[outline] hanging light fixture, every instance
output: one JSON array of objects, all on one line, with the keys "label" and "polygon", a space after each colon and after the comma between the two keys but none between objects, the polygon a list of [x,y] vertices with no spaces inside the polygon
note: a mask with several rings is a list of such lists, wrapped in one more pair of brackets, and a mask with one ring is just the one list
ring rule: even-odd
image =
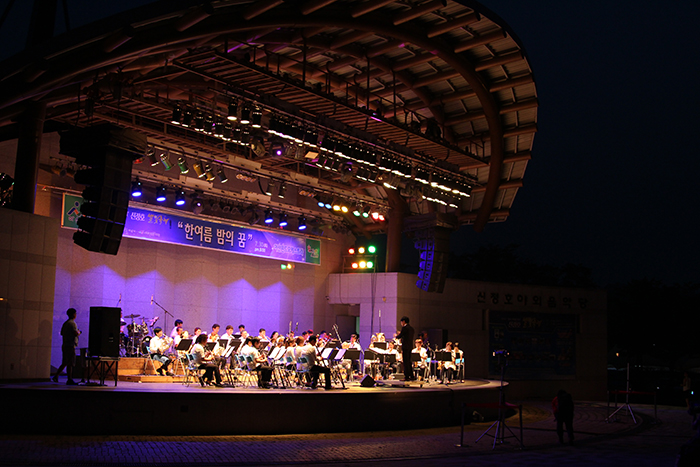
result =
[{"label": "hanging light fixture", "polygon": [[238,106],[236,102],[232,100],[230,104],[229,102],[228,110],[228,114],[227,119],[230,121],[236,121],[238,118]]},{"label": "hanging light fixture", "polygon": [[167,198],[166,194],[167,194],[166,188],[163,184],[157,189],[156,200],[156,201],[161,202],[165,202]]},{"label": "hanging light fixture", "polygon": [[205,177],[208,182],[212,182],[216,177],[211,166],[208,163],[205,167]]},{"label": "hanging light fixture", "polygon": [[193,164],[193,168],[198,178],[204,178],[205,176],[204,164],[200,161],[198,161]]},{"label": "hanging light fixture", "polygon": [[273,180],[269,180],[267,184],[267,186],[264,191],[265,194],[269,196],[272,196],[272,194],[275,184]]},{"label": "hanging light fixture", "polygon": [[156,157],[154,148],[148,148],[146,154],[151,166],[157,166],[160,162],[160,160]]},{"label": "hanging light fixture", "polygon": [[142,186],[141,182],[138,179],[132,183],[131,194],[131,196],[136,198],[141,197],[143,193]]},{"label": "hanging light fixture", "polygon": [[241,114],[240,123],[244,125],[246,125],[250,124],[251,120],[251,111],[249,107],[243,107]]},{"label": "hanging light fixture", "polygon": [[307,226],[306,223],[306,219],[304,216],[300,216],[298,220],[298,230],[306,230]]},{"label": "hanging light fixture", "polygon": [[174,107],[171,119],[171,123],[172,123],[176,125],[180,125],[180,123],[182,116],[182,109],[179,104],[175,104],[177,105]]},{"label": "hanging light fixture", "polygon": [[180,190],[176,195],[176,199],[175,204],[178,206],[183,206],[186,202],[186,196],[184,191]]},{"label": "hanging light fixture", "polygon": [[282,228],[287,226],[288,224],[287,218],[287,214],[282,214],[280,217],[279,226],[282,227]]},{"label": "hanging light fixture", "polygon": [[228,178],[225,172],[223,167],[220,167],[218,171],[218,176],[221,183],[226,183],[228,180]]},{"label": "hanging light fixture", "polygon": [[182,175],[187,174],[189,171],[189,167],[187,161],[184,157],[179,157],[178,160],[178,165]]},{"label": "hanging light fixture", "polygon": [[264,220],[265,224],[270,224],[275,221],[272,213],[272,210],[268,209],[265,214],[265,218]]},{"label": "hanging light fixture", "polygon": [[282,184],[279,189],[278,193],[278,197],[281,198],[285,198],[287,186],[286,183],[282,183]]},{"label": "hanging light fixture", "polygon": [[169,157],[169,153],[167,150],[163,150],[160,155],[160,159],[166,171],[170,170],[173,166],[173,165]]},{"label": "hanging light fixture", "polygon": [[256,106],[253,110],[252,112],[251,125],[253,128],[261,128],[262,116],[262,112],[260,108]]}]

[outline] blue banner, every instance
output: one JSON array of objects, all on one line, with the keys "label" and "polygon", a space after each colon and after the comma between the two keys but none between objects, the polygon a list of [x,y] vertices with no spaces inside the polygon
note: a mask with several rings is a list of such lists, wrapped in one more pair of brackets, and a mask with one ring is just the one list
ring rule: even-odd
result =
[{"label": "blue banner", "polygon": [[128,213],[123,236],[127,237],[168,243],[228,251],[236,253],[300,263],[320,264],[320,241],[303,237],[229,225],[210,221],[169,214],[138,208],[130,207]]}]

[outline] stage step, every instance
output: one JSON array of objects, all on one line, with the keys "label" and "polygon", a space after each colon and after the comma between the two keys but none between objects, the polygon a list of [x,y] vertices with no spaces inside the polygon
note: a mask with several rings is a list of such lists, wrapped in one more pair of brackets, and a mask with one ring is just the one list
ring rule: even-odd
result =
[{"label": "stage step", "polygon": [[172,376],[146,375],[142,374],[121,374],[121,366],[118,379],[120,381],[142,383],[182,383],[184,380],[184,376],[180,375]]}]

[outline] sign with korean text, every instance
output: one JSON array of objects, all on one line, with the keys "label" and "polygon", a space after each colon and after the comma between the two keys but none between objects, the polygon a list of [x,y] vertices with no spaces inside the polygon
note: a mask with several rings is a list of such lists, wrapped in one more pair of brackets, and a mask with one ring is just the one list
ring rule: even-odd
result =
[{"label": "sign with korean text", "polygon": [[[319,265],[321,244],[319,240],[277,232],[264,231],[205,220],[133,207],[129,207],[123,235],[124,237],[225,251],[285,261]],[[81,198],[66,194],[64,197],[63,226],[77,228],[77,220]]]}]

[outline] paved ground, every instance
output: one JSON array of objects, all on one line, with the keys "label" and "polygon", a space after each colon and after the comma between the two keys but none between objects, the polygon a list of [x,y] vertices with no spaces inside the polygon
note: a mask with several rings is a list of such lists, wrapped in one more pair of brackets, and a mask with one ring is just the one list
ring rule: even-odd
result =
[{"label": "paved ground", "polygon": [[[0,436],[0,465],[53,466],[91,466],[124,465],[136,466],[162,464],[177,466],[197,464],[217,466],[232,465],[357,465],[414,466],[439,465],[444,467],[459,466],[593,466],[599,467],[612,466],[673,466],[681,445],[692,437],[691,418],[683,409],[674,407],[658,407],[658,423],[654,423],[652,406],[634,405],[639,424],[634,425],[628,415],[622,415],[617,422],[605,423],[606,409],[604,404],[578,403],[575,420],[576,446],[559,445],[554,429],[555,425],[547,402],[526,401],[523,408],[525,450],[520,450],[516,438],[506,438],[492,450],[493,438],[488,436],[474,443],[490,424],[473,424],[465,428],[464,447],[457,446],[460,441],[460,428],[364,433],[269,436],[184,437],[86,436]],[[207,423],[206,414],[200,422],[194,417],[179,421],[165,420],[162,423]],[[519,437],[518,417],[514,416],[506,422]],[[333,414],[314,414],[310,407],[311,416],[333,416]]]}]

